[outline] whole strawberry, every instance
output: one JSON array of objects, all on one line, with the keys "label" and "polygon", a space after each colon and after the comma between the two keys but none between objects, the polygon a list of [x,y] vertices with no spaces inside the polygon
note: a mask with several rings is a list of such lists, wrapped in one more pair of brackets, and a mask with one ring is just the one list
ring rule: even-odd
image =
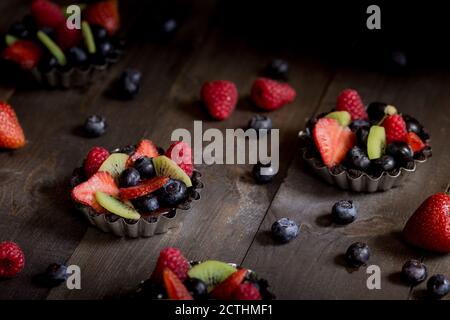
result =
[{"label": "whole strawberry", "polygon": [[217,80],[215,81],[207,82],[202,86],[201,91],[201,96],[202,100],[206,106],[209,113],[212,117],[218,120],[222,120],[226,119],[231,115],[235,108],[238,98],[238,92],[236,87],[234,83],[230,81],[224,80]]},{"label": "whole strawberry", "polygon": [[102,1],[91,4],[85,9],[85,15],[86,21],[90,24],[96,25],[100,25],[108,31],[109,35],[114,35],[118,30],[120,26],[120,18],[117,0],[105,0],[107,1]]},{"label": "whole strawberry", "polygon": [[361,98],[356,90],[352,89],[344,89],[339,95],[337,99],[336,110],[339,111],[345,111],[349,112],[353,121],[358,119],[364,120],[368,119],[368,115],[365,108]]},{"label": "whole strawberry", "polygon": [[42,55],[42,51],[38,45],[31,41],[27,40],[18,40],[3,50],[2,55],[4,59],[12,61],[19,65],[22,69],[26,70],[30,70],[34,68],[38,63]]},{"label": "whole strawberry", "polygon": [[15,149],[22,148],[25,144],[25,137],[15,112],[10,105],[4,102],[0,102],[0,148]]},{"label": "whole strawberry", "polygon": [[49,27],[55,29],[65,22],[65,19],[63,14],[63,10],[56,4],[50,1],[46,0],[34,0],[31,6],[31,12],[37,23],[39,27]]},{"label": "whole strawberry", "polygon": [[193,159],[192,150],[186,142],[180,141],[172,144],[166,152],[165,155],[171,159],[190,177],[192,176],[194,168],[193,163]]},{"label": "whole strawberry", "polygon": [[187,277],[187,273],[189,269],[189,263],[187,260],[178,249],[169,247],[161,251],[158,259],[157,264],[151,276],[151,280],[161,281],[163,278],[163,272],[165,268],[169,269],[183,282]]},{"label": "whole strawberry", "polygon": [[25,256],[23,252],[19,246],[15,243],[10,241],[5,241],[0,243],[0,278],[12,278],[16,276],[23,268],[25,263]]},{"label": "whole strawberry", "polygon": [[386,135],[386,139],[388,144],[394,142],[405,142],[407,138],[407,133],[406,124],[402,116],[398,114],[393,115],[389,116],[383,121],[382,125],[385,129]]},{"label": "whole strawberry", "polygon": [[416,246],[432,251],[437,252],[450,253],[450,195],[443,193],[437,193],[426,199],[410,218],[407,222],[403,231],[404,238],[410,243]]},{"label": "whole strawberry", "polygon": [[255,105],[265,110],[269,110],[269,111],[278,109],[289,103],[293,102],[296,97],[296,92],[288,83],[281,82],[266,78],[258,78],[253,84],[251,91],[251,98]]},{"label": "whole strawberry", "polygon": [[103,163],[109,156],[110,155],[109,151],[101,147],[93,147],[89,152],[85,160],[84,165],[84,169],[85,173],[88,178],[95,174]]}]

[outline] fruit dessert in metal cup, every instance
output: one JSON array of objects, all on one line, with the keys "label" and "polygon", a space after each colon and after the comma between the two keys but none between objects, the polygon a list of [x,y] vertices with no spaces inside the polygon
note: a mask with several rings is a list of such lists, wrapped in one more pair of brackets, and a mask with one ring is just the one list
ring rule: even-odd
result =
[{"label": "fruit dessert in metal cup", "polygon": [[155,268],[150,278],[141,283],[134,298],[143,299],[198,300],[204,300],[208,299],[223,300],[271,300],[276,297],[268,290],[269,285],[267,281],[258,277],[255,272],[235,265],[214,260],[210,260],[202,262],[189,262],[177,248],[167,248],[161,251]]},{"label": "fruit dessert in metal cup", "polygon": [[322,114],[308,121],[306,129],[299,134],[301,143],[302,157],[312,168],[319,175],[328,182],[341,188],[361,192],[367,192],[384,191],[401,184],[405,178],[412,175],[420,164],[424,163],[431,155],[430,136],[420,122],[413,117],[399,113],[396,107],[386,103],[378,102],[370,103],[367,110],[356,90],[346,89],[338,96],[336,108],[330,112]]},{"label": "fruit dessert in metal cup", "polygon": [[91,223],[105,232],[109,232],[119,236],[136,237],[147,237],[166,232],[170,228],[176,227],[181,223],[194,202],[200,199],[199,191],[203,188],[203,184],[200,180],[201,174],[194,168],[192,158],[192,151],[186,142],[175,142],[165,153],[151,141],[146,139],[141,141],[135,146],[129,146],[111,151],[96,146],[90,150],[81,168],[75,168],[71,183],[72,187],[71,196],[77,206]]},{"label": "fruit dessert in metal cup", "polygon": [[66,17],[63,13],[67,10],[48,0],[34,0],[31,5],[31,13],[25,16],[22,20],[11,25],[1,44],[1,56],[6,68],[15,73],[18,69],[25,75],[30,76],[45,86],[69,88],[86,86],[92,81],[94,76],[106,70],[108,66],[118,61],[123,52],[124,44],[117,34],[120,26],[120,18],[117,0],[108,0],[95,2],[79,7],[81,11],[80,25],[76,25],[70,16]]}]

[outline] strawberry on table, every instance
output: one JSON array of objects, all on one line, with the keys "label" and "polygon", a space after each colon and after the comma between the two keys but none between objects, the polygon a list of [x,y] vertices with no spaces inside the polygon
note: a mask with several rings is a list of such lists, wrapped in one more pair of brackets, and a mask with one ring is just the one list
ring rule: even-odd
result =
[{"label": "strawberry on table", "polygon": [[46,0],[34,0],[31,6],[31,12],[37,23],[39,27],[49,27],[55,29],[65,22],[65,19],[62,8],[56,4],[50,1]]},{"label": "strawberry on table", "polygon": [[129,200],[138,198],[149,194],[163,187],[170,179],[166,177],[159,176],[142,182],[135,186],[126,188],[120,188],[120,197],[124,200]]},{"label": "strawberry on table", "polygon": [[400,114],[389,115],[383,122],[382,125],[385,129],[386,135],[386,139],[388,144],[394,142],[405,142],[407,135],[407,131],[406,124],[403,118]]},{"label": "strawberry on table", "polygon": [[17,149],[23,147],[25,144],[25,138],[24,133],[20,125],[17,117],[15,112],[10,105],[4,102],[0,102],[0,148],[13,149]]},{"label": "strawberry on table", "polygon": [[406,137],[406,141],[410,146],[412,149],[414,153],[419,152],[425,148],[426,146],[426,145],[417,134],[413,132],[409,132]]},{"label": "strawberry on table", "polygon": [[418,247],[435,252],[450,253],[450,195],[443,193],[438,193],[427,198],[408,220],[403,231],[404,238],[410,243]]},{"label": "strawberry on table", "polygon": [[118,30],[120,26],[120,19],[118,5],[118,0],[108,0],[94,3],[89,5],[85,10],[85,17],[86,21],[90,24],[102,26],[104,28],[108,31],[109,35],[114,35]]},{"label": "strawberry on table", "polygon": [[12,61],[18,64],[22,69],[26,70],[30,70],[34,68],[38,63],[42,55],[42,51],[40,47],[35,43],[31,41],[27,40],[18,40],[11,45],[7,47],[3,50],[2,55],[4,59]]},{"label": "strawberry on table", "polygon": [[144,157],[153,158],[159,156],[159,153],[157,147],[151,140],[145,139],[144,138],[137,146],[136,150],[130,157],[128,161],[127,166],[132,166],[137,159]]},{"label": "strawberry on table", "polygon": [[225,300],[232,299],[233,293],[239,286],[245,278],[248,271],[247,269],[239,269],[218,285],[215,287],[211,293],[211,295],[214,299],[221,300]]},{"label": "strawberry on table", "polygon": [[84,163],[84,169],[85,173],[88,178],[90,177],[98,171],[100,167],[103,163],[109,156],[110,155],[109,151],[101,147],[93,147],[89,152]]},{"label": "strawberry on table", "polygon": [[224,120],[230,117],[234,110],[238,99],[238,92],[236,87],[234,83],[230,81],[224,80],[217,80],[215,81],[207,82],[202,86],[201,91],[201,96],[202,100],[205,105],[210,115],[215,119],[220,120]]},{"label": "strawberry on table", "polygon": [[356,120],[368,120],[368,115],[366,111],[365,107],[357,91],[353,89],[344,89],[340,94],[337,99],[337,103],[336,108],[337,111],[345,111],[349,112],[351,116],[353,121]]},{"label": "strawberry on table", "polygon": [[182,282],[187,278],[187,274],[190,267],[188,260],[185,258],[179,249],[169,247],[164,249],[160,252],[158,260],[155,268],[151,276],[151,279],[157,281],[162,281],[163,277],[163,272],[165,268],[170,269]]},{"label": "strawberry on table", "polygon": [[278,109],[294,101],[296,97],[296,92],[288,83],[281,82],[266,78],[258,78],[253,84],[251,91],[251,98],[255,105],[265,110],[269,110],[269,111]]},{"label": "strawberry on table", "polygon": [[320,118],[317,122],[313,130],[313,135],[315,143],[321,155],[323,161],[326,166],[330,168],[342,162],[350,149],[355,145],[356,139],[355,134],[347,127],[342,127],[337,120],[329,118]]},{"label": "strawberry on table", "polygon": [[119,190],[113,178],[110,173],[104,172],[98,172],[95,174],[86,181],[76,186],[72,191],[71,195],[74,200],[79,203],[92,207],[95,211],[99,213],[103,213],[106,211],[103,207],[99,205],[95,198],[95,194],[98,190],[112,196],[118,196]]},{"label": "strawberry on table", "polygon": [[193,169],[194,171],[192,150],[186,142],[180,141],[172,144],[166,152],[166,156],[172,160],[190,177],[192,177]]},{"label": "strawberry on table", "polygon": [[188,290],[180,280],[168,267],[163,270],[163,275],[164,285],[166,289],[168,297],[172,300],[193,300],[192,296],[190,295]]}]

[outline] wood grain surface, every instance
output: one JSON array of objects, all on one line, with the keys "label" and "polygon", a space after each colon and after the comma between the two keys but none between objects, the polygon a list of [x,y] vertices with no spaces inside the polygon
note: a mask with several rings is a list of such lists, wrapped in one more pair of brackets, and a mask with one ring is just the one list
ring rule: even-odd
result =
[{"label": "wood grain surface", "polygon": [[[424,284],[413,289],[401,283],[398,274],[404,261],[411,258],[424,259],[430,273],[443,273],[450,277],[450,257],[425,254],[404,244],[399,234],[408,217],[428,195],[443,190],[450,180],[450,150],[447,138],[449,131],[450,76],[442,72],[420,71],[399,75],[350,68],[340,69],[304,54],[255,46],[244,38],[229,34],[222,29],[215,2],[191,1],[189,18],[185,20],[173,38],[163,43],[132,36],[142,25],[137,22],[145,18],[145,11],[134,16],[139,1],[129,1],[124,10],[126,28],[131,33],[127,52],[123,60],[85,90],[53,90],[0,87],[0,98],[12,104],[17,112],[28,139],[27,147],[14,152],[0,151],[0,240],[11,239],[23,246],[27,260],[25,270],[16,279],[0,281],[0,299],[103,299],[124,297],[151,274],[160,249],[169,246],[179,247],[190,260],[215,259],[239,263],[254,270],[269,281],[278,299],[413,299],[423,297]],[[281,169],[275,180],[267,185],[256,185],[250,175],[252,165],[199,165],[205,185],[200,202],[194,207],[181,227],[148,239],[120,239],[91,227],[72,206],[68,181],[73,169],[80,165],[87,151],[95,144],[110,148],[133,143],[146,136],[165,148],[169,147],[172,130],[179,128],[193,129],[194,120],[203,120],[203,128],[245,128],[250,117],[259,112],[249,101],[248,96],[252,82],[260,73],[263,66],[274,57],[286,58],[290,64],[290,82],[299,92],[294,104],[269,114],[280,133]],[[383,193],[359,194],[342,191],[321,181],[301,162],[297,148],[297,134],[309,117],[333,107],[337,94],[346,87],[356,87],[366,102],[380,100],[395,104],[402,112],[413,114],[428,128],[432,136],[433,156],[404,186]],[[238,86],[240,99],[236,110],[230,119],[222,122],[212,121],[198,101],[201,83],[213,79],[230,79]],[[378,265],[382,272],[382,290],[368,290],[366,286],[367,275],[364,268],[357,271],[347,270],[341,256],[350,244],[357,241],[367,242],[373,253],[370,263]],[[33,282],[33,277],[54,262],[79,265],[82,271],[82,290],[69,290],[64,286],[51,289],[41,288]],[[134,100],[127,102],[112,100],[105,93],[125,67],[138,67],[144,74],[141,94]],[[290,217],[301,225],[300,237],[286,245],[276,245],[270,238],[269,231],[273,222],[280,217]],[[360,216],[356,222],[346,227],[336,227],[329,222],[331,207],[338,199],[353,199],[357,204]],[[77,135],[77,129],[91,113],[107,117],[109,128],[108,133],[97,139],[86,139]],[[5,32],[9,24],[21,17],[27,9],[28,1],[1,1],[0,8],[6,18],[0,21],[0,32]]]}]

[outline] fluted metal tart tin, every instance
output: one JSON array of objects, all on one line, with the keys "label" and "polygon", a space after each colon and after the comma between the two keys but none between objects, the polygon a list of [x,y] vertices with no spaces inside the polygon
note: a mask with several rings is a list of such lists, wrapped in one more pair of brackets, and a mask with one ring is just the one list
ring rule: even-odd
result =
[{"label": "fluted metal tart tin", "polygon": [[90,207],[76,203],[76,207],[85,217],[89,221],[91,225],[96,227],[106,233],[111,233],[119,237],[138,238],[152,237],[154,235],[166,233],[169,229],[179,227],[182,223],[192,207],[200,198],[200,191],[204,186],[201,180],[201,175],[199,171],[194,171],[192,178],[193,187],[188,190],[188,198],[175,208],[170,208],[156,215],[142,215],[140,219],[132,221],[110,214],[98,214]]},{"label": "fluted metal tart tin", "polygon": [[85,68],[73,67],[68,70],[61,70],[57,68],[54,68],[50,71],[46,72],[40,71],[37,67],[31,70],[31,73],[34,79],[41,85],[51,88],[62,88],[66,89],[73,88],[85,87],[91,83],[96,76],[97,76],[109,68],[108,67],[118,62],[124,52],[120,52],[116,57],[107,57],[105,63],[100,65],[92,64]]},{"label": "fluted metal tart tin", "polygon": [[[358,177],[352,177],[347,170],[345,170],[339,173],[333,173],[329,168],[324,165],[319,163],[316,158],[308,156],[307,148],[304,146],[300,148],[302,158],[316,174],[320,176],[323,180],[344,190],[349,190],[362,193],[369,193],[386,191],[392,188],[399,186],[405,182],[405,180],[412,176],[419,166],[426,162],[428,158],[426,156],[424,160],[414,159],[412,168],[406,168],[402,167],[393,174],[390,172],[383,172],[380,177],[375,178],[364,172]],[[303,138],[308,135],[303,131],[299,131],[299,138]]]}]

